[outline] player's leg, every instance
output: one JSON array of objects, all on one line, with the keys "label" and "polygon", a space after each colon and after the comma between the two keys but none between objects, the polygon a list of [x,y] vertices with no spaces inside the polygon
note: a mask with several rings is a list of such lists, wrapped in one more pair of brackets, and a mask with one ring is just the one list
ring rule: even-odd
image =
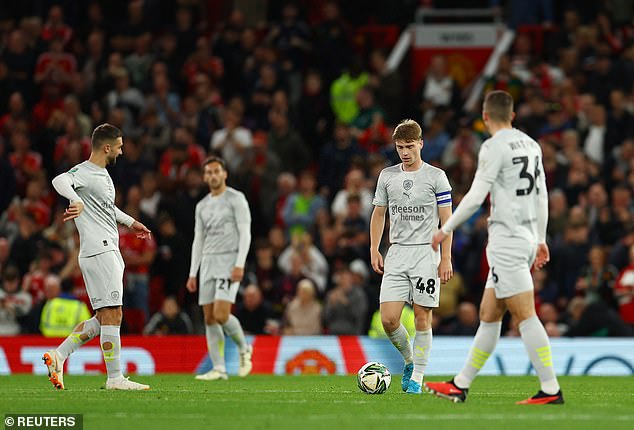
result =
[{"label": "player's leg", "polygon": [[[106,383],[106,389],[113,390],[149,390],[149,385],[136,383],[123,376],[123,370],[121,364],[121,343],[120,328],[122,321],[123,278],[125,265],[122,256],[118,250],[97,255],[86,259],[88,263],[84,275],[85,279],[90,277],[92,285],[88,288],[90,297],[96,312],[96,317],[101,327],[100,334],[100,343],[108,375]],[[95,297],[91,296],[94,291]]]},{"label": "player's leg", "polygon": [[475,378],[494,350],[500,337],[502,320],[506,307],[503,301],[496,298],[494,288],[485,288],[480,308],[480,324],[475,336],[466,362],[461,372],[456,375],[454,382],[458,387],[468,389]]},{"label": "player's leg", "polygon": [[554,370],[551,348],[547,333],[535,313],[534,294],[532,290],[515,295],[506,299],[506,304],[509,310],[519,323],[519,329],[522,340],[527,351],[532,365],[536,372],[540,382],[541,388],[537,395],[518,403],[525,404],[564,404],[563,396]]},{"label": "player's leg", "polygon": [[[214,301],[202,305],[205,323],[205,330],[208,353],[213,366],[209,372],[195,376],[199,380],[224,380],[228,379],[226,371],[226,366],[224,352],[225,336],[221,326],[217,320],[214,311]],[[207,295],[203,293],[202,285],[201,284],[200,296],[200,300],[207,301],[203,297]]]},{"label": "player's leg", "polygon": [[432,345],[432,308],[424,307],[415,303],[414,306],[416,333],[413,344],[413,362],[414,366],[412,376],[408,386],[407,393],[412,394],[417,394],[421,393],[421,388],[424,376],[424,373],[428,363]]},{"label": "player's leg", "polygon": [[231,313],[231,308],[235,301],[238,293],[240,282],[232,282],[228,279],[219,279],[216,284],[214,308],[214,312],[217,322],[221,324],[224,331],[235,343],[239,351],[240,358],[238,374],[241,378],[246,376],[252,371],[252,356],[253,350],[252,346],[247,343],[242,326],[236,316]]},{"label": "player's leg", "polygon": [[[380,314],[383,327],[390,341],[399,352],[403,358],[404,362],[404,366],[402,382],[402,389],[406,392],[413,370],[413,355],[410,337],[408,331],[400,321],[402,310],[404,305],[404,301],[391,301],[383,302],[380,303]],[[383,285],[381,289],[381,294],[383,294]]]},{"label": "player's leg", "polygon": [[96,316],[80,323],[74,328],[72,333],[59,345],[57,349],[53,349],[45,352],[42,358],[48,369],[48,373],[49,379],[56,389],[64,389],[63,376],[63,368],[65,360],[75,351],[80,347],[94,338],[100,333],[100,325],[96,317]]},{"label": "player's leg", "polygon": [[499,339],[501,330],[501,321],[506,309],[504,301],[496,298],[492,282],[487,282],[480,308],[480,324],[474,339],[466,361],[462,369],[450,382],[429,382],[425,383],[426,390],[440,397],[456,402],[464,402],[471,384],[495,348]]}]

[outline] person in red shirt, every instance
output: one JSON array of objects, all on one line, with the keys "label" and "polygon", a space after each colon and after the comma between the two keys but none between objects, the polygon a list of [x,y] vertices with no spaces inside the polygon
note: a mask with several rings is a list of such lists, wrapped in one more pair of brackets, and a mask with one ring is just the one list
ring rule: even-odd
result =
[{"label": "person in red shirt", "polygon": [[619,312],[621,317],[624,321],[634,327],[634,245],[632,245],[629,250],[629,265],[623,269],[616,280],[614,287],[614,294],[618,301],[619,307]]},{"label": "person in red shirt", "polygon": [[42,158],[40,154],[30,149],[31,142],[28,135],[25,132],[17,131],[11,134],[10,144],[14,151],[9,154],[9,161],[15,172],[17,194],[21,196],[25,195],[26,187],[28,180],[33,177],[42,167]]}]

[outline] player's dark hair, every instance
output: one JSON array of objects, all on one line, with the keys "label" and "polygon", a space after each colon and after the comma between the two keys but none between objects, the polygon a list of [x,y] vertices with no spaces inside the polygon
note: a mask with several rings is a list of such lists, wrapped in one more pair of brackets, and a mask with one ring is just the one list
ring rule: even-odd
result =
[{"label": "player's dark hair", "polygon": [[410,119],[406,119],[401,121],[394,130],[392,137],[393,141],[401,140],[402,141],[411,141],[418,140],[422,139],[422,130],[420,126],[416,121]]},{"label": "player's dark hair", "polygon": [[484,101],[484,110],[492,121],[499,122],[510,122],[513,117],[513,98],[508,92],[497,90],[496,91],[492,91],[487,94]]},{"label": "player's dark hair", "polygon": [[201,167],[202,167],[203,172],[206,165],[213,163],[215,163],[213,162],[220,164],[220,165],[225,172],[227,172],[226,162],[221,158],[216,156],[211,156],[204,160],[204,161]]},{"label": "player's dark hair", "polygon": [[95,128],[92,134],[91,141],[92,146],[93,150],[96,149],[100,149],[103,145],[109,141],[115,140],[122,136],[121,130],[114,126],[110,124],[104,123]]}]

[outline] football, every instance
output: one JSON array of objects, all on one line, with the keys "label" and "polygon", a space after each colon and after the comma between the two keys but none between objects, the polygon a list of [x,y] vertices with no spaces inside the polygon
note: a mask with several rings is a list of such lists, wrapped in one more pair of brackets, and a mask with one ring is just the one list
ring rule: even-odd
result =
[{"label": "football", "polygon": [[386,366],[377,362],[368,362],[359,369],[357,376],[357,382],[360,390],[368,394],[382,394],[390,387],[391,379],[391,374]]}]

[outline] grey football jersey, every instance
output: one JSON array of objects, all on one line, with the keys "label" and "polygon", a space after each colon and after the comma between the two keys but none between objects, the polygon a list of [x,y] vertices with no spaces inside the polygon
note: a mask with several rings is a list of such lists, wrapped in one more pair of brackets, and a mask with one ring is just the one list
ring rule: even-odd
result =
[{"label": "grey football jersey", "polygon": [[476,178],[491,184],[490,196],[491,206],[491,214],[489,220],[489,233],[491,237],[501,236],[521,237],[533,243],[538,242],[537,227],[537,216],[538,198],[543,198],[547,192],[542,162],[542,151],[538,143],[524,133],[516,129],[503,129],[484,142],[480,150]]},{"label": "grey football jersey", "polygon": [[413,245],[430,243],[434,231],[438,228],[439,222],[438,207],[451,206],[451,187],[444,171],[428,164],[424,163],[420,169],[412,172],[404,171],[401,164],[383,169],[379,176],[373,203],[376,206],[387,206],[390,220],[390,242],[405,245]]},{"label": "grey football jersey", "polygon": [[224,192],[218,196],[207,195],[197,204],[195,212],[195,234],[203,236],[202,254],[219,254],[237,252],[239,239],[238,224],[251,223],[251,216],[248,203],[243,193],[228,186]]},{"label": "grey football jersey", "polygon": [[80,257],[87,257],[114,250],[119,250],[119,238],[115,210],[115,189],[111,178],[107,170],[87,160],[71,168],[66,174],[71,180],[73,188],[83,201],[84,208],[80,216],[74,219],[77,228],[80,236]]}]

